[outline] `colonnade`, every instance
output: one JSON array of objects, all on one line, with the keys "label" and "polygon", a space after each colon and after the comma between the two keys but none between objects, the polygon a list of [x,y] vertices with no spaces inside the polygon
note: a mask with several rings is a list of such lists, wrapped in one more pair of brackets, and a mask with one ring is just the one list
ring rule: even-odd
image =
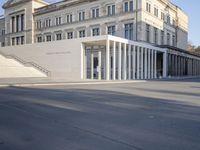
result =
[{"label": "colonnade", "polygon": [[200,57],[198,60],[198,58],[187,55],[170,54],[169,52],[168,57],[168,76],[176,77],[179,76],[196,76],[200,75]]},{"label": "colonnade", "polygon": [[[97,45],[84,44],[83,55],[84,56],[83,61],[84,79],[88,79],[111,80],[118,80],[151,79],[156,79],[158,76],[157,71],[158,53],[162,53],[163,58],[162,59],[162,64],[163,68],[162,69],[166,68],[166,58],[164,53],[153,47],[148,47],[145,45],[125,42],[106,40],[105,44]],[[163,70],[162,76],[166,76],[166,71]]]}]

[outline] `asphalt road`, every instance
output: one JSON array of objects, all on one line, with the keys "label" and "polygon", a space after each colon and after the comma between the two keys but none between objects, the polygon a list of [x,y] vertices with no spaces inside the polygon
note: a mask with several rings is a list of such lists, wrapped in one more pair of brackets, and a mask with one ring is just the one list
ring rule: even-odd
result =
[{"label": "asphalt road", "polygon": [[194,80],[170,81],[151,81],[144,83],[116,84],[96,85],[55,86],[37,87],[0,87],[0,150],[200,150],[200,79]]}]

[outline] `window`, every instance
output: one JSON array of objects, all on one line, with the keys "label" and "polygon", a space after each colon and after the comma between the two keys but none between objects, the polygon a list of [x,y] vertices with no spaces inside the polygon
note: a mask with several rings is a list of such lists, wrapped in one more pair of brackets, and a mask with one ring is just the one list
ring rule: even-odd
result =
[{"label": "window", "polygon": [[99,8],[96,8],[92,9],[92,18],[98,18],[99,16]]},{"label": "window", "polygon": [[176,26],[176,22],[174,18],[172,24],[174,26]]},{"label": "window", "polygon": [[46,19],[45,22],[45,27],[50,27],[51,25],[51,19]]},{"label": "window", "polygon": [[154,43],[157,44],[158,42],[158,30],[155,26],[154,28]]},{"label": "window", "polygon": [[19,15],[17,15],[16,18],[16,32],[19,32]]},{"label": "window", "polygon": [[12,33],[16,32],[15,31],[15,17],[12,17],[11,21],[12,19]]},{"label": "window", "polygon": [[73,21],[73,15],[72,14],[68,14],[67,17],[67,23],[72,23]]},{"label": "window", "polygon": [[21,31],[24,31],[24,14],[21,14]]},{"label": "window", "polygon": [[147,1],[146,6],[146,11],[150,13],[151,13],[151,3],[150,5]]},{"label": "window", "polygon": [[124,3],[124,12],[128,12],[133,11],[133,1],[128,1]]},{"label": "window", "polygon": [[85,37],[85,30],[80,30],[79,33],[79,37],[81,38]]},{"label": "window", "polygon": [[172,38],[173,46],[176,46],[176,36],[174,34]]},{"label": "window", "polygon": [[154,8],[154,14],[157,18],[158,16],[158,8]]},{"label": "window", "polygon": [[2,36],[6,35],[5,34],[5,30],[3,28],[2,32]]},{"label": "window", "polygon": [[131,40],[133,40],[133,23],[128,23],[130,24],[125,24],[125,38]]},{"label": "window", "polygon": [[61,17],[56,17],[56,25],[60,25],[62,22],[61,21]]},{"label": "window", "polygon": [[68,40],[69,39],[73,39],[73,32],[68,32],[67,35]]},{"label": "window", "polygon": [[170,24],[171,23],[171,19],[169,15],[167,17],[167,23]]},{"label": "window", "polygon": [[108,14],[107,13],[108,16],[115,15],[115,5],[109,5],[107,8],[107,12]]},{"label": "window", "polygon": [[79,21],[81,21],[85,20],[85,12],[83,11],[81,12],[79,12]]},{"label": "window", "polygon": [[128,12],[129,11],[128,8],[128,2],[125,2],[124,5],[124,12]]},{"label": "window", "polygon": [[46,37],[46,41],[49,42],[51,41],[51,35],[47,35]]},{"label": "window", "polygon": [[148,24],[146,24],[146,41],[149,42],[150,42],[150,25]]},{"label": "window", "polygon": [[161,31],[161,45],[164,45],[164,31]]},{"label": "window", "polygon": [[161,18],[164,22],[165,20],[165,15],[162,11],[161,13]]},{"label": "window", "polygon": [[15,44],[15,38],[12,38],[12,46],[16,45]]},{"label": "window", "polygon": [[19,45],[20,43],[20,37],[17,37],[16,40],[16,45]]},{"label": "window", "polygon": [[170,45],[170,33],[167,33],[167,45]]},{"label": "window", "polygon": [[24,36],[21,36],[21,45],[25,44],[24,43]]},{"label": "window", "polygon": [[100,34],[100,29],[98,28],[93,28],[92,31],[92,35],[95,36],[99,36]]},{"label": "window", "polygon": [[37,42],[40,43],[42,42],[42,37],[40,36],[38,37],[37,38]]},{"label": "window", "polygon": [[60,33],[56,34],[56,40],[62,40],[62,35],[63,34]]},{"label": "window", "polygon": [[38,20],[36,23],[36,27],[37,29],[41,29],[42,28],[42,24],[41,20]]},{"label": "window", "polygon": [[115,35],[116,29],[116,27],[114,26],[108,26],[108,34],[111,35]]}]

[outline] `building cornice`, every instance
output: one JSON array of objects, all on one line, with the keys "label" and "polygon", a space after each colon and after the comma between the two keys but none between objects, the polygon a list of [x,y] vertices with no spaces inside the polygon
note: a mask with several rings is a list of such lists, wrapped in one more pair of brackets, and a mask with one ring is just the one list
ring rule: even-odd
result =
[{"label": "building cornice", "polygon": [[48,13],[64,9],[68,7],[73,7],[71,6],[79,5],[83,3],[90,3],[94,1],[99,1],[97,0],[75,0],[77,1],[69,0],[63,0],[63,1],[55,3],[42,7],[35,9],[34,13],[33,15],[35,16]]},{"label": "building cornice", "polygon": [[3,4],[2,8],[5,9],[15,6],[25,3],[30,1],[34,1],[42,4],[48,5],[50,4],[46,2],[41,0],[20,0],[16,2],[13,0],[8,0],[7,2]]}]

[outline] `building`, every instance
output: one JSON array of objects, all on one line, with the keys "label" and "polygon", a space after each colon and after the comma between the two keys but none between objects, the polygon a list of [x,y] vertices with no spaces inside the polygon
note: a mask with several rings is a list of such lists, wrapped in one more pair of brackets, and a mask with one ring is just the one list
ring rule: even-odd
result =
[{"label": "building", "polygon": [[[186,51],[188,35],[188,17],[179,7],[174,5],[168,0],[75,0],[64,0],[60,2],[49,4],[41,0],[9,0],[2,6],[5,10],[4,17],[0,22],[5,22],[0,27],[6,32],[1,38],[2,45],[7,46],[1,49],[4,53],[8,52],[19,57],[37,63],[45,69],[50,71],[52,79],[61,75],[64,78],[70,74],[70,70],[78,69],[77,78],[71,80],[92,79],[105,79],[109,80],[134,79],[151,79],[160,77],[196,75],[200,74],[199,65],[199,57]],[[50,54],[56,56],[52,59],[67,59],[72,60],[67,64],[59,62],[60,70],[49,62]],[[39,49],[46,55],[41,61],[39,56],[29,51],[33,56],[24,55],[24,50],[27,46],[35,52]],[[57,55],[68,54],[74,55],[68,59]],[[58,43],[65,45],[67,50],[63,50],[63,47],[54,47]],[[68,64],[73,64],[72,61],[77,61],[73,68]],[[76,51],[76,55],[72,54]],[[71,49],[75,50],[72,53]],[[72,77],[75,77],[73,72]],[[21,45],[20,47],[15,45]]]}]

